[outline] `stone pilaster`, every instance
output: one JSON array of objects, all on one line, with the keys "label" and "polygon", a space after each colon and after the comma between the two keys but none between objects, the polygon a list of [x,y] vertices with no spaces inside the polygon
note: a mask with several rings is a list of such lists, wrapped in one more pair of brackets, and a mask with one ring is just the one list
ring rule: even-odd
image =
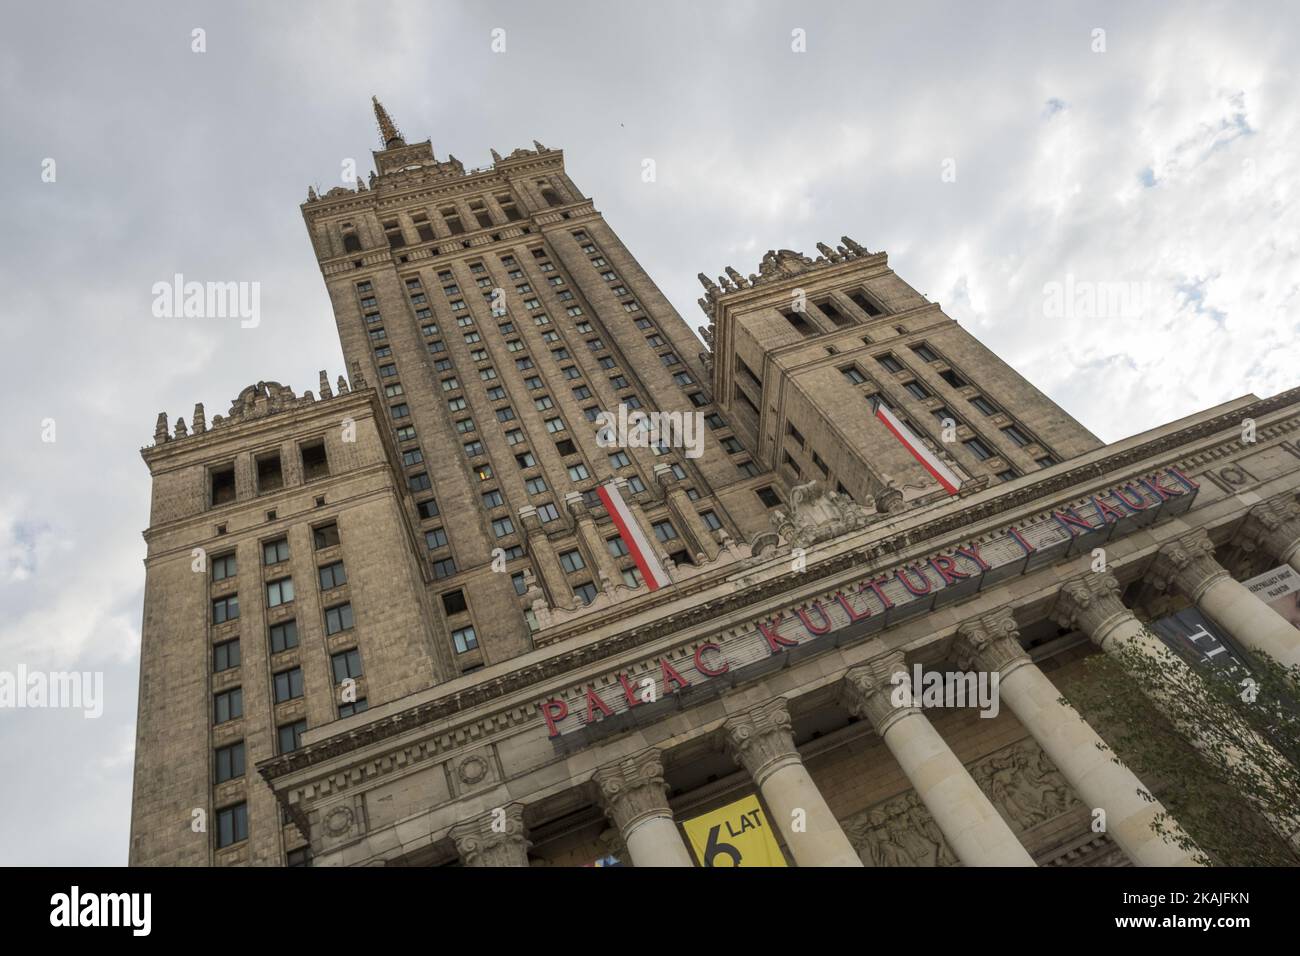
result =
[{"label": "stone pilaster", "polygon": [[607,591],[622,583],[620,570],[614,561],[582,495],[572,491],[565,496],[565,506],[574,518],[578,534],[587,550],[601,589]]},{"label": "stone pilaster", "polygon": [[657,749],[651,748],[596,770],[593,778],[603,809],[618,829],[635,866],[693,866],[691,858],[673,820],[668,801],[661,754]]},{"label": "stone pilaster", "polygon": [[529,866],[527,851],[530,845],[523,819],[524,804],[514,803],[452,827],[450,835],[465,866],[500,867]]},{"label": "stone pilaster", "polygon": [[799,866],[861,866],[861,859],[850,843],[803,764],[794,742],[790,716],[785,698],[776,698],[729,719],[724,723],[724,731],[732,757],[746,769],[760,790],[772,816],[771,825],[781,832]]},{"label": "stone pilaster", "polygon": [[673,474],[670,465],[658,463],[654,467],[654,478],[663,490],[664,496],[670,512],[687,537],[687,543],[693,556],[704,555],[705,560],[712,561],[717,557],[720,547],[712,532],[706,525],[688,496],[679,479]]}]

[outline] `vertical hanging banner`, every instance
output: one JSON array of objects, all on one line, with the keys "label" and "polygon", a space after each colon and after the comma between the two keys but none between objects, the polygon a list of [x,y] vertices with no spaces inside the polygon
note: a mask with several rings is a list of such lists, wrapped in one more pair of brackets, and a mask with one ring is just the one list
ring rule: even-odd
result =
[{"label": "vertical hanging banner", "polygon": [[598,495],[614,522],[649,590],[653,591],[671,583],[642,529],[636,521],[613,480],[597,487]]},{"label": "vertical hanging banner", "polygon": [[751,795],[719,809],[684,822],[682,825],[697,859],[702,867],[786,867],[787,863],[756,796]]},{"label": "vertical hanging banner", "polygon": [[950,495],[957,495],[962,480],[937,456],[878,398],[873,398],[873,413],[910,453]]}]

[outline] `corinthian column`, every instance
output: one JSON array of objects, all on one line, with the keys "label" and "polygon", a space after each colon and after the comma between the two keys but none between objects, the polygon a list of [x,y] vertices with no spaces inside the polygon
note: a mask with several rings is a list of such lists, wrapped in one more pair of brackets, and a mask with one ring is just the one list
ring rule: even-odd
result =
[{"label": "corinthian column", "polygon": [[[1182,682],[1195,684],[1196,675],[1186,676],[1189,666],[1143,624],[1120,599],[1121,589],[1116,577],[1109,573],[1089,573],[1065,583],[1058,597],[1055,615],[1062,627],[1083,630],[1106,654],[1116,654],[1123,648],[1131,645],[1169,670],[1180,672]],[[1275,832],[1293,847],[1300,851],[1300,819],[1281,817],[1260,806],[1261,813]],[[1203,751],[1208,747],[1203,732],[1171,717],[1180,733],[1197,749]],[[1167,691],[1144,681],[1139,683],[1153,704],[1168,716]],[[1254,766],[1250,755],[1232,745],[1224,745],[1222,753],[1230,765]],[[1253,746],[1261,753],[1272,748],[1244,723],[1234,731],[1239,738],[1254,740]]]},{"label": "corinthian column", "polygon": [[514,803],[454,826],[449,832],[463,865],[481,867],[528,867],[527,851],[530,846],[523,821],[524,804]]},{"label": "corinthian column", "polygon": [[850,712],[867,718],[889,748],[959,859],[968,866],[1035,866],[1032,859],[955,754],[913,702],[910,682],[902,654],[894,652],[848,670],[844,678],[843,699]]},{"label": "corinthian column", "polygon": [[1213,557],[1213,544],[1204,529],[1197,529],[1182,536],[1164,547],[1157,556],[1153,569],[1157,584],[1165,587],[1172,584],[1193,601],[1197,607],[1227,630],[1230,634],[1249,648],[1267,653],[1285,667],[1300,665],[1300,631],[1234,579]]},{"label": "corinthian column", "polygon": [[676,866],[692,867],[694,863],[674,822],[666,796],[667,790],[660,753],[656,748],[652,748],[598,769],[593,777],[605,812],[618,829],[636,867]]},{"label": "corinthian column", "polygon": [[1300,571],[1300,505],[1289,495],[1265,502],[1252,510],[1247,517],[1244,530],[1247,537],[1258,544],[1281,561]]},{"label": "corinthian column", "polygon": [[1062,701],[1060,692],[1021,648],[1017,625],[1010,610],[1003,610],[968,621],[958,629],[957,648],[958,667],[999,673],[998,693],[1089,808],[1105,810],[1106,831],[1138,866],[1199,866],[1191,854],[1153,831],[1154,819],[1165,810],[1159,802],[1140,795],[1149,792],[1129,769],[1112,761],[1103,741],[1073,708]]},{"label": "corinthian column", "polygon": [[[723,727],[732,757],[746,769],[760,790],[773,818],[770,824],[780,828],[798,866],[838,866],[861,867],[862,863],[804,766],[794,743],[787,703],[784,698],[776,698],[729,719]],[[792,825],[797,818],[802,825],[798,828]]]}]

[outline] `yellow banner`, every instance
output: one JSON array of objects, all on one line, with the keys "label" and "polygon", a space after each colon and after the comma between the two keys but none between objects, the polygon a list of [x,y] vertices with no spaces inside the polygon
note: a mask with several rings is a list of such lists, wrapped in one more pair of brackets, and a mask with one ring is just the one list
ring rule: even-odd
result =
[{"label": "yellow banner", "polygon": [[706,867],[786,867],[787,863],[756,796],[749,796],[712,812],[684,822],[683,827],[700,865]]}]

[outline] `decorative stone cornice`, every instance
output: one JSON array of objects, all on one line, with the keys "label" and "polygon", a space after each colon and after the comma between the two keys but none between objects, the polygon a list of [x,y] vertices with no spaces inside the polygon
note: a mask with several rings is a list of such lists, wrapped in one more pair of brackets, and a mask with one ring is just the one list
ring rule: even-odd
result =
[{"label": "decorative stone cornice", "polygon": [[1151,577],[1154,586],[1163,591],[1173,585],[1195,604],[1211,585],[1230,574],[1214,559],[1214,545],[1206,531],[1200,527],[1183,535],[1161,548],[1153,565]]},{"label": "decorative stone cornice", "polygon": [[463,863],[469,866],[528,866],[527,851],[530,845],[523,819],[524,804],[514,803],[452,827],[449,834]]},{"label": "decorative stone cornice", "polygon": [[619,830],[625,840],[630,832],[641,823],[651,818],[670,814],[661,753],[657,748],[651,748],[596,770],[593,778],[604,812]]},{"label": "decorative stone cornice", "polygon": [[[841,699],[844,706],[854,715],[868,719],[878,734],[883,737],[890,727],[905,716],[920,712],[913,702],[911,683],[903,655],[895,650],[847,670],[842,681]],[[896,693],[900,695],[897,705],[893,699]]]},{"label": "decorative stone cornice", "polygon": [[1300,550],[1300,506],[1290,492],[1262,503],[1249,513],[1243,527],[1244,544],[1261,548],[1280,561],[1289,562]]},{"label": "decorative stone cornice", "polygon": [[800,762],[800,757],[794,743],[791,720],[786,699],[778,697],[728,719],[723,727],[729,749],[734,759],[748,771],[755,784],[761,787],[769,776],[785,766]]},{"label": "decorative stone cornice", "polygon": [[1004,679],[1020,667],[1030,663],[1030,659],[1020,643],[1018,626],[1010,609],[1004,608],[967,621],[959,626],[955,646],[959,668],[963,670],[977,669],[989,672],[998,672]]},{"label": "decorative stone cornice", "polygon": [[1117,624],[1133,616],[1132,612],[1121,600],[1122,588],[1114,575],[1108,572],[1090,572],[1066,582],[1060,590],[1054,612],[1055,619],[1063,628],[1084,630],[1098,646],[1104,647],[1106,640]]}]

